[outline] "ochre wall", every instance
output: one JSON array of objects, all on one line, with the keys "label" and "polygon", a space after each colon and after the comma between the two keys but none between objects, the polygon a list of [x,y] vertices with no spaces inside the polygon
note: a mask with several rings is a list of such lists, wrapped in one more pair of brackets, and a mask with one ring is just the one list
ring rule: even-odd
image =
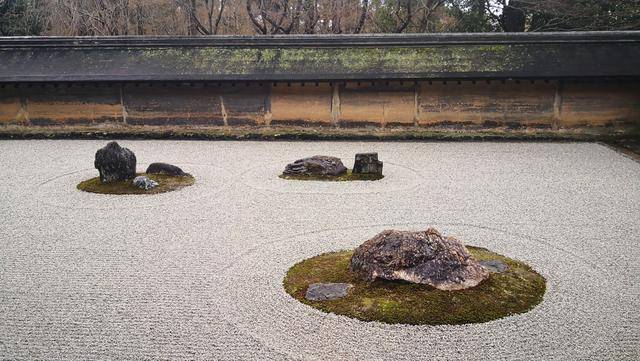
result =
[{"label": "ochre wall", "polygon": [[333,124],[332,111],[332,103],[333,89],[329,84],[323,83],[316,86],[312,83],[305,83],[305,85],[299,84],[279,84],[275,87],[271,86],[270,106],[271,112],[271,124],[278,125],[291,125],[330,126]]},{"label": "ochre wall", "polygon": [[65,125],[106,123],[138,125],[204,125],[223,126],[250,125],[254,126],[285,125],[352,127],[419,127],[490,128],[499,127],[544,129],[622,127],[640,123],[640,82],[627,82],[510,81],[387,82],[308,83],[166,84],[77,84],[0,86],[0,125]]},{"label": "ochre wall", "polygon": [[445,83],[421,84],[419,94],[419,103],[418,124],[424,126],[436,125],[444,123],[455,125],[469,125],[490,127],[495,126],[508,126],[551,127],[553,122],[555,90],[554,84],[542,82],[523,82],[507,81],[503,83],[498,81],[488,83],[484,82],[463,82],[459,83],[454,81]]},{"label": "ochre wall", "polygon": [[352,127],[365,126],[394,126],[398,125],[413,126],[415,122],[415,84],[402,84],[395,82],[378,84],[364,83],[346,84],[340,87],[340,125]]}]

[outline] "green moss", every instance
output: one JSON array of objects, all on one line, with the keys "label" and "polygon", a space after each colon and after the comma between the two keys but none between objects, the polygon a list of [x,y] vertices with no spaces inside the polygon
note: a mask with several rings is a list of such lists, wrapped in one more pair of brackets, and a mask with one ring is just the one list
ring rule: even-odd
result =
[{"label": "green moss", "polygon": [[128,54],[132,62],[142,62],[154,67],[160,65],[168,70],[180,72],[203,72],[222,75],[245,75],[268,72],[280,74],[315,72],[335,74],[344,73],[419,73],[442,72],[497,71],[520,68],[528,56],[522,50],[506,45],[481,45],[474,46],[385,47],[321,48],[222,48],[214,47],[191,49],[176,48],[162,49],[144,49]]},{"label": "green moss", "polygon": [[82,182],[77,185],[77,189],[91,193],[124,195],[125,194],[154,194],[163,193],[180,189],[195,184],[195,178],[191,176],[174,176],[162,174],[147,174],[141,173],[137,175],[144,175],[159,183],[157,187],[152,189],[146,190],[141,189],[135,186],[131,180],[106,183],[101,182],[99,177],[93,178]]},{"label": "green moss", "polygon": [[626,134],[602,133],[605,129],[599,128],[592,133],[585,129],[559,132],[536,129],[513,130],[505,128],[498,128],[483,130],[453,130],[437,128],[421,128],[417,129],[397,128],[378,129],[368,128],[352,128],[348,129],[334,128],[293,127],[272,126],[266,127],[237,126],[231,127],[177,126],[142,126],[105,124],[100,126],[90,125],[41,126],[14,126],[0,127],[0,139],[141,139],[222,140],[263,140],[267,141],[284,140],[340,140],[363,141],[514,141],[601,142],[616,145],[623,140],[630,139]]},{"label": "green moss", "polygon": [[[474,288],[458,291],[442,291],[426,285],[418,285],[404,282],[376,281],[371,283],[358,279],[348,268],[353,251],[345,251],[329,253],[308,259],[293,266],[288,272],[283,282],[286,292],[299,301],[325,312],[343,315],[365,321],[377,321],[394,324],[431,325],[481,323],[529,311],[542,301],[546,288],[546,280],[526,264],[477,247],[467,247],[476,260],[486,260],[497,259],[508,264],[509,268],[505,273],[491,274],[490,278]],[[354,284],[348,296],[341,299],[330,301],[309,301],[304,296],[310,283],[341,282]]]},{"label": "green moss", "polygon": [[299,175],[294,175],[296,176],[281,174],[279,177],[283,179],[290,180],[315,181],[373,181],[382,179],[385,175],[371,174],[365,174],[353,173],[352,170],[348,170],[345,174],[338,176],[329,176],[313,175],[309,176]]}]

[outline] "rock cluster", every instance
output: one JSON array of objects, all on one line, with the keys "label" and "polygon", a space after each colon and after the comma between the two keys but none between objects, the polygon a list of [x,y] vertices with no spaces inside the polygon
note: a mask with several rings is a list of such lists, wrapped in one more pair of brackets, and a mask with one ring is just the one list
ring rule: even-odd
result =
[{"label": "rock cluster", "polygon": [[339,176],[347,173],[347,169],[339,158],[335,157],[317,155],[315,156],[297,160],[293,163],[287,165],[283,173],[284,175],[295,176]]},{"label": "rock cluster", "polygon": [[[121,147],[117,142],[113,141],[97,151],[95,155],[94,167],[99,171],[101,183],[109,183],[119,181],[131,180],[136,187],[147,190],[157,187],[159,183],[145,176],[140,176],[136,177],[136,156],[131,150]],[[173,176],[191,176],[175,165],[164,163],[152,163],[147,169],[146,174],[163,174]]]},{"label": "rock cluster", "polygon": [[383,166],[383,162],[379,161],[377,153],[358,153],[355,157],[355,161],[353,169],[353,174],[373,174],[382,175]]},{"label": "rock cluster", "polygon": [[350,269],[364,279],[371,281],[379,278],[389,280],[402,280],[414,283],[427,284],[442,290],[459,290],[476,286],[489,277],[489,272],[475,260],[461,242],[452,237],[444,237],[434,229],[430,228],[426,231],[418,232],[413,232],[390,230],[383,231],[357,248],[350,262]]},{"label": "rock cluster", "polygon": [[153,163],[148,166],[146,173],[149,174],[164,174],[174,176],[188,176],[189,174],[184,172],[182,169],[174,165],[169,164],[165,163]]},{"label": "rock cluster", "polygon": [[98,150],[95,155],[94,167],[99,171],[101,181],[107,183],[125,180],[129,180],[134,178],[136,174],[136,156],[131,150],[122,147],[115,141],[107,144],[105,147]]}]

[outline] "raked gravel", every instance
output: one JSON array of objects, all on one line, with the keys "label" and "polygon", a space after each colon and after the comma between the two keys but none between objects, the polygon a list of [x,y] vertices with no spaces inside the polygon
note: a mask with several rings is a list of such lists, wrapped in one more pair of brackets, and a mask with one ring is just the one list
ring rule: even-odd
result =
[{"label": "raked gravel", "polygon": [[[176,192],[146,196],[109,196],[79,192],[75,184],[98,173],[93,168],[93,155],[106,141],[0,141],[0,359],[5,360],[299,360],[636,360],[640,358],[640,164],[602,145],[562,143],[430,143],[119,141],[137,154],[139,171],[154,161],[174,163],[197,178],[195,185]],[[281,286],[285,272],[298,261],[325,252],[355,247],[385,228],[421,230],[431,226],[470,243],[528,262],[548,279],[548,290],[542,303],[531,312],[482,324],[458,326],[408,326],[367,323],[321,312],[289,298]],[[385,165],[386,178],[375,182],[309,182],[283,180],[277,177],[286,164],[302,157],[320,154],[338,156],[350,167],[356,152],[377,151]]]}]

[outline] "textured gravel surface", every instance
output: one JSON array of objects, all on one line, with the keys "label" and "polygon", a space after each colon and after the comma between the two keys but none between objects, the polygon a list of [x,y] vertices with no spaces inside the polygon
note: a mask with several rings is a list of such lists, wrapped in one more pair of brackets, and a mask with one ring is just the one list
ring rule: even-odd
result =
[{"label": "textured gravel surface", "polygon": [[[94,152],[106,143],[101,141],[1,141],[0,152],[0,359],[86,360],[90,359],[255,360],[638,360],[640,350],[640,164],[600,145],[532,143],[307,143],[120,141],[136,153],[140,170],[153,161],[174,163],[198,178],[195,185],[176,192],[149,196],[110,196],[77,192],[75,184],[98,173],[92,168]],[[296,262],[323,252],[352,248],[386,228],[421,230],[434,226],[465,241],[529,263],[549,280],[544,301],[532,312],[483,324],[459,326],[403,326],[367,323],[327,314],[298,303],[285,293],[281,285],[286,270]],[[351,167],[355,152],[377,151],[385,165],[386,178],[375,182],[295,182],[276,177],[288,162],[316,154],[336,155]]]}]

